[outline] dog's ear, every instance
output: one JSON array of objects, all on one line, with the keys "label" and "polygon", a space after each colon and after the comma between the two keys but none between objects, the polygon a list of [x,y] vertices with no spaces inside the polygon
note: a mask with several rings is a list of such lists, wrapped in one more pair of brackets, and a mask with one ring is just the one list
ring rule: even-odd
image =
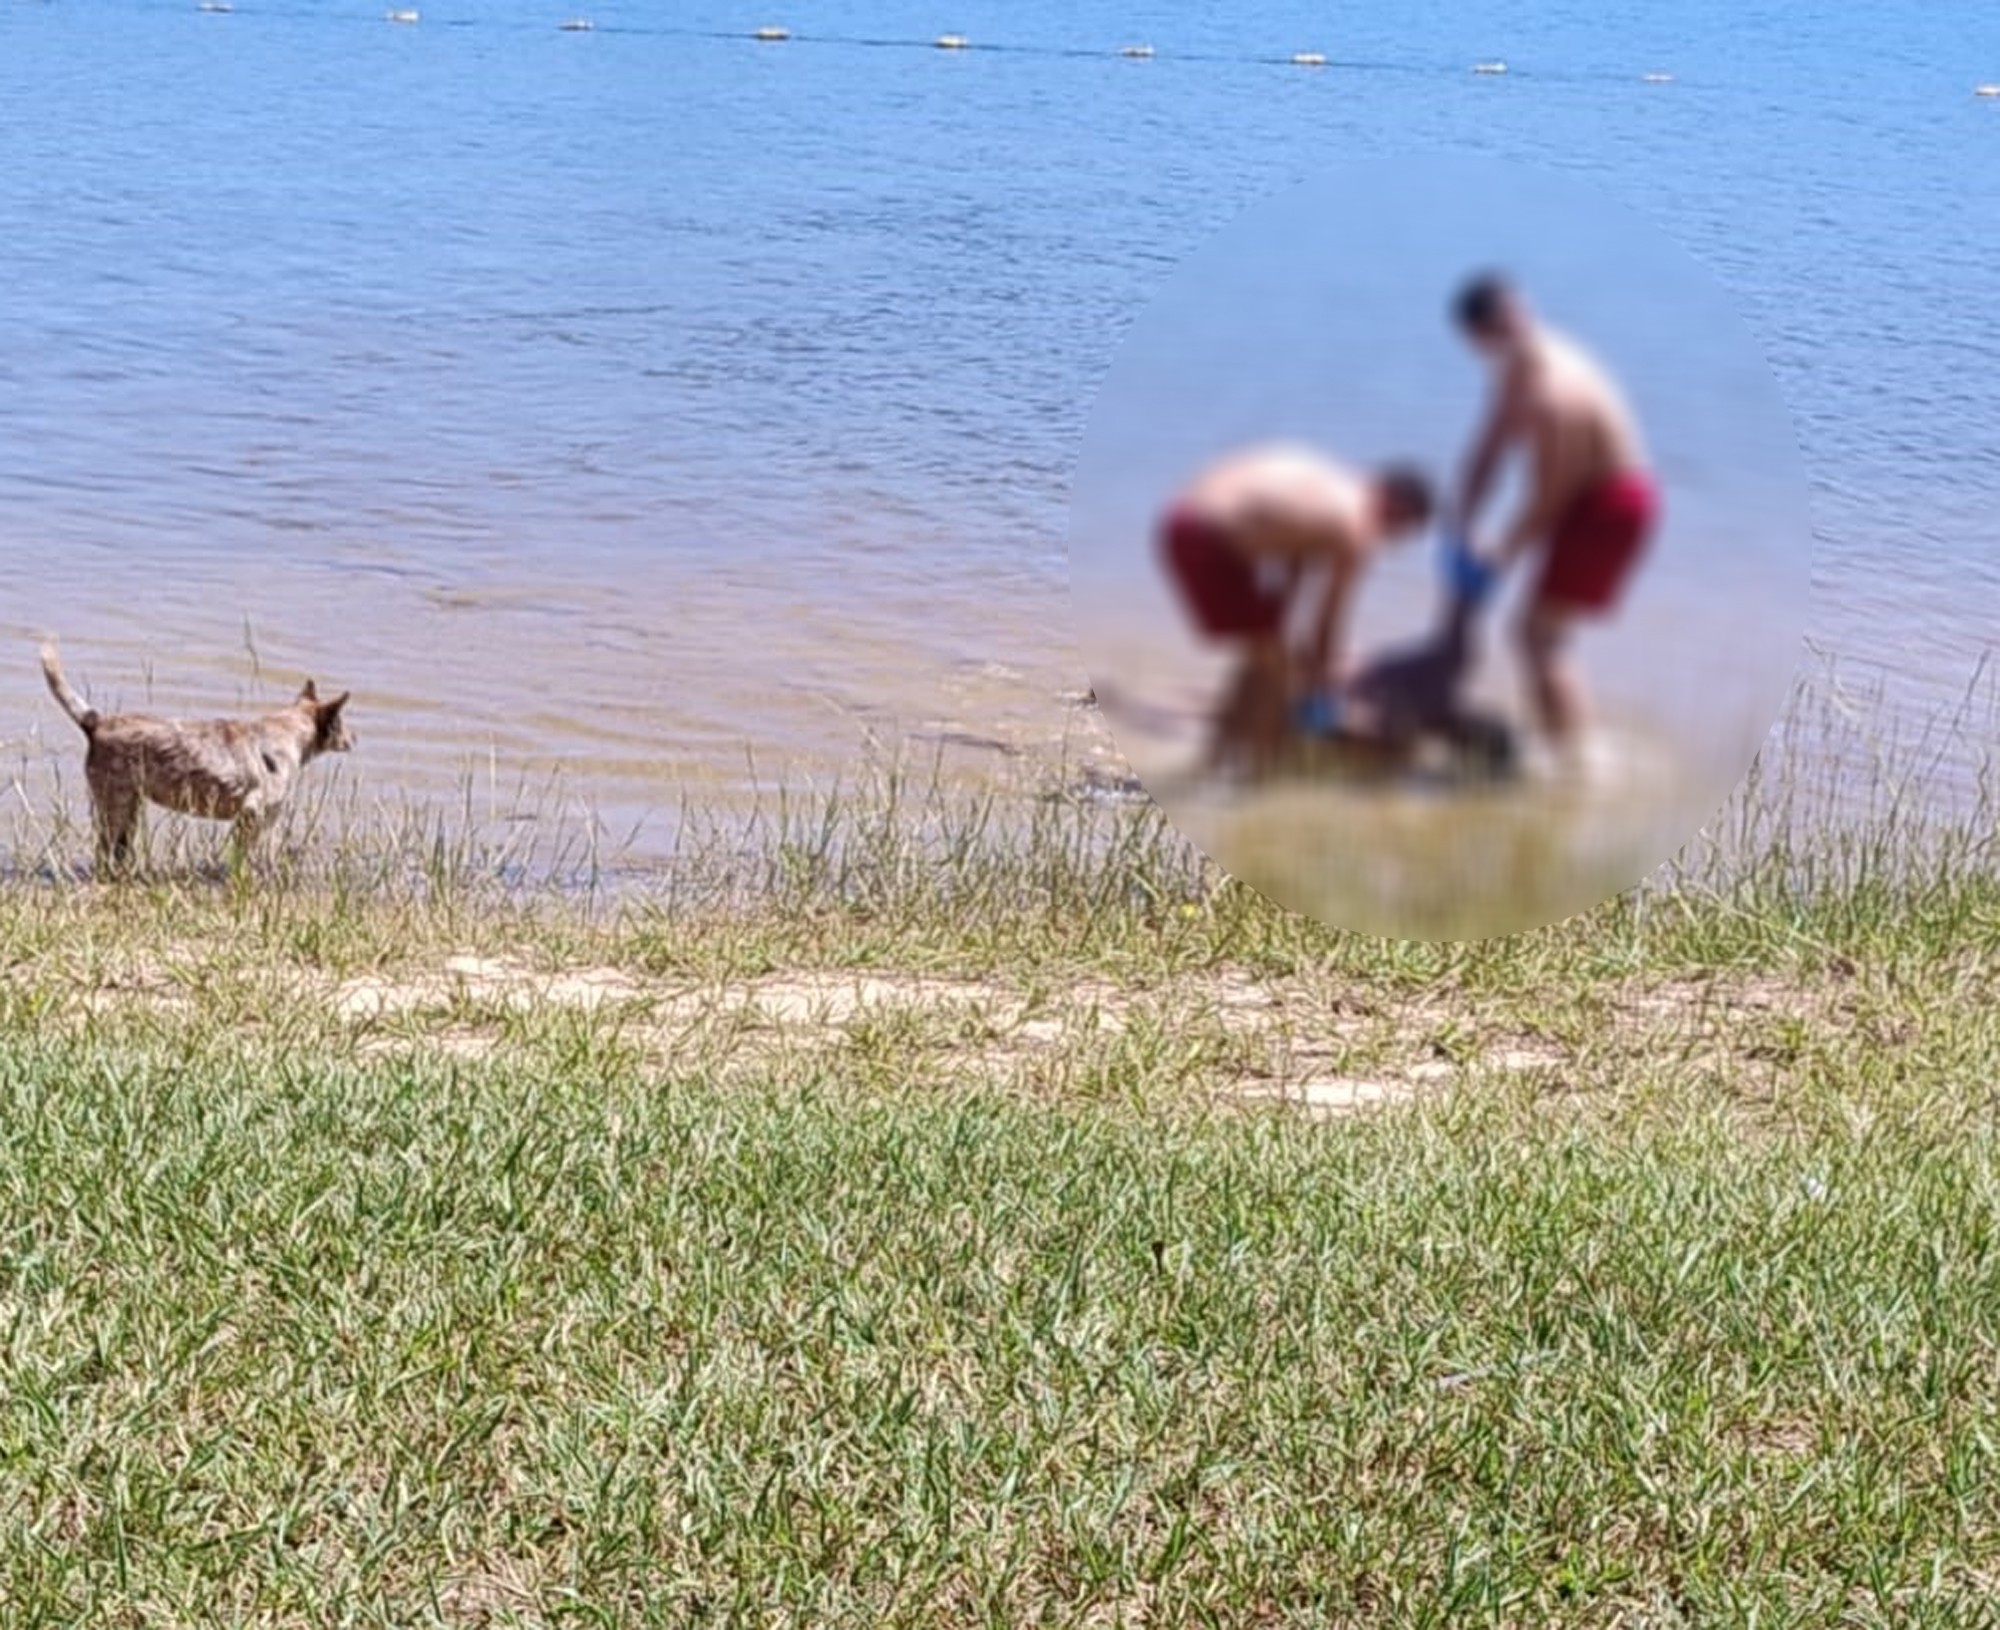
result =
[{"label": "dog's ear", "polygon": [[340,713],[350,698],[351,692],[343,692],[329,702],[315,704],[317,711],[322,718],[330,718]]},{"label": "dog's ear", "polygon": [[317,693],[314,679],[308,678],[305,682],[297,700],[305,702],[318,702]]}]

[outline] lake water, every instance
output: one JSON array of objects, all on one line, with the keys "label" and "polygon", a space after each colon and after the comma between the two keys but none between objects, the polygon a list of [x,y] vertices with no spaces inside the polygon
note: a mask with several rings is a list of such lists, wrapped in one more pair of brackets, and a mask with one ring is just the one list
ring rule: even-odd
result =
[{"label": "lake water", "polygon": [[1063,698],[1089,684],[1069,600],[1069,485],[1091,409],[1124,335],[1179,265],[1256,198],[1346,156],[1483,153],[1566,170],[1618,196],[1686,249],[1735,303],[1797,424],[1816,533],[1807,636],[1880,684],[1887,713],[1916,718],[1956,700],[1990,642],[2000,571],[2000,103],[1971,93],[2000,74],[2000,15],[1979,4],[1792,9],[1783,5],[1318,7],[1270,0],[1222,11],[977,0],[800,3],[589,6],[592,32],[560,32],[567,5],[425,2],[416,27],[362,4],[5,0],[0,36],[0,535],[10,567],[0,626],[19,679],[0,689],[0,726],[32,804],[78,745],[35,675],[32,637],[53,630],[92,700],[198,713],[274,697],[305,674],[353,692],[362,747],[340,774],[381,797],[447,795],[469,767],[502,784],[555,771],[642,849],[667,842],[679,799],[840,772],[877,743],[971,737],[1030,753],[1113,753]]}]

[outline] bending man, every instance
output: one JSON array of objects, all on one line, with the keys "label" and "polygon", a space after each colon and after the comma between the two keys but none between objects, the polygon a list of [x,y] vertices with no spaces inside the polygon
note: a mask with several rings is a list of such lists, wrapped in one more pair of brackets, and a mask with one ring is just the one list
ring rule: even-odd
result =
[{"label": "bending man", "polygon": [[[1205,764],[1213,771],[1240,757],[1257,770],[1268,766],[1290,732],[1293,705],[1324,686],[1337,688],[1347,669],[1346,629],[1358,583],[1382,546],[1421,530],[1434,510],[1430,483],[1419,472],[1397,464],[1365,476],[1302,448],[1272,447],[1237,454],[1202,473],[1169,505],[1158,535],[1164,564],[1193,623],[1211,641],[1238,646],[1243,656],[1216,720]],[[1303,649],[1291,647],[1288,626],[1308,575],[1318,568],[1324,577]]]}]

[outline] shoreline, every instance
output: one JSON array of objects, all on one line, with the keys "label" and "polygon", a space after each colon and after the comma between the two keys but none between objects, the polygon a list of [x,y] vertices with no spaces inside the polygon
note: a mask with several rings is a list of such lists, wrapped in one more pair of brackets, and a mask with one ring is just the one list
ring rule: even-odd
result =
[{"label": "shoreline", "polygon": [[[466,766],[451,797],[368,797],[343,761],[310,775],[278,835],[287,888],[326,885],[401,898],[443,885],[462,892],[642,905],[689,886],[754,899],[759,883],[808,855],[823,871],[840,851],[894,855],[903,869],[961,860],[982,844],[989,864],[1029,864],[1037,846],[1111,853],[1136,842],[1150,854],[1176,853],[1169,870],[1220,872],[1143,789],[1089,692],[1055,699],[1066,722],[1063,748],[1042,754],[955,730],[874,742],[838,775],[769,781],[758,775],[685,793],[673,811],[623,812],[624,831],[647,841],[627,842],[558,769],[537,783]],[[1643,897],[1684,888],[1766,887],[1774,868],[1820,885],[1880,886],[1896,869],[1979,850],[2000,818],[2000,694],[1983,660],[1967,680],[1957,705],[1918,730],[1876,735],[1870,698],[1848,690],[1835,663],[1818,652],[1745,777],[1678,853],[1624,892]],[[0,874],[13,881],[88,881],[90,844],[79,767],[57,752],[32,767],[53,772],[54,787],[33,790],[25,752],[0,829]],[[202,885],[220,878],[223,828],[150,811],[147,825],[166,880]]]}]

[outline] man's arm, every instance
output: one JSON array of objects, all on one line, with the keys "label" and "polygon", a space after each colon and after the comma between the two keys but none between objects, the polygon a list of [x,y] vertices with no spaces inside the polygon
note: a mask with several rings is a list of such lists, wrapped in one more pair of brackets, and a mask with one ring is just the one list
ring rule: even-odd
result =
[{"label": "man's arm", "polygon": [[1327,578],[1305,654],[1306,674],[1314,684],[1330,683],[1338,685],[1343,677],[1341,667],[1345,659],[1344,640],[1349,609],[1359,574],[1358,563],[1353,554],[1343,549],[1330,560]]},{"label": "man's arm", "polygon": [[1557,436],[1553,426],[1545,422],[1536,429],[1530,490],[1517,517],[1489,559],[1494,575],[1503,574],[1532,545],[1556,525],[1562,494],[1558,484],[1559,466]]},{"label": "man's arm", "polygon": [[1522,431],[1526,398],[1525,380],[1518,368],[1510,368],[1499,388],[1461,480],[1458,498],[1450,518],[1460,532],[1469,531],[1491,488],[1503,456]]}]

